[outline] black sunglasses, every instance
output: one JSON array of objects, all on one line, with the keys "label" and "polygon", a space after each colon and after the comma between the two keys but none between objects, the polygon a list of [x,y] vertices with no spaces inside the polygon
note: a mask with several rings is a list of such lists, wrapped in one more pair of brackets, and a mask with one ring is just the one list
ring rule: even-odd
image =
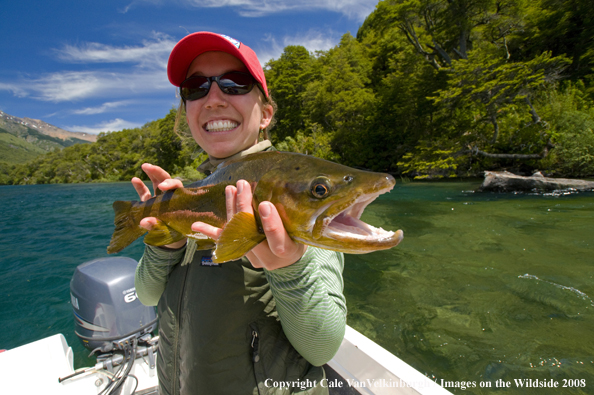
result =
[{"label": "black sunglasses", "polygon": [[184,101],[191,101],[201,99],[207,95],[214,81],[215,81],[223,93],[231,95],[243,95],[249,93],[253,88],[256,82],[252,75],[248,73],[238,72],[233,71],[217,76],[210,77],[200,76],[192,76],[183,81],[180,86],[180,95]]}]

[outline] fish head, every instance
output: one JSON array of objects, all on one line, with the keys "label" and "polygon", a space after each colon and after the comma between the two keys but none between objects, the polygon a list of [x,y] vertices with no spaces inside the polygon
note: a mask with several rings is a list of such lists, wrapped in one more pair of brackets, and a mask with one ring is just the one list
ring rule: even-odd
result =
[{"label": "fish head", "polygon": [[386,231],[363,222],[360,218],[365,208],[380,195],[393,189],[395,181],[391,175],[360,170],[306,155],[294,154],[279,166],[263,175],[257,184],[254,193],[254,206],[265,200],[274,203],[288,233],[294,240],[306,244],[348,253],[364,253],[394,247],[403,239],[402,231]]}]

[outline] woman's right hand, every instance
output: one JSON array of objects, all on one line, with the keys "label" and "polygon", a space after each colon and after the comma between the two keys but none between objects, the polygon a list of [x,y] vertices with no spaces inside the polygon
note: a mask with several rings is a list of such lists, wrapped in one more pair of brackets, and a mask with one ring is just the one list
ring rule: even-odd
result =
[{"label": "woman's right hand", "polygon": [[[170,175],[166,171],[159,167],[145,162],[141,167],[152,182],[154,190],[166,191],[172,189],[184,187],[181,181],[176,179],[172,179]],[[146,201],[153,197],[150,190],[141,179],[134,177],[131,181],[141,201]],[[150,231],[154,225],[156,225],[158,220],[154,217],[145,217],[140,222],[140,226]],[[162,246],[167,248],[176,249],[183,247],[186,243],[186,237],[182,240],[168,245]]]}]

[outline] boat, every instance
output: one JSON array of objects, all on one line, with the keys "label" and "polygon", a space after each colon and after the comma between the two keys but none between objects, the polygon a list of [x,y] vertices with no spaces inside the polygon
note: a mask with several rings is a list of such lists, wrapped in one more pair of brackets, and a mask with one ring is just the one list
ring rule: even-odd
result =
[{"label": "boat", "polygon": [[[78,266],[73,276],[70,286],[76,334],[84,346],[96,354],[96,365],[74,370],[74,355],[63,334],[57,334],[0,353],[0,370],[3,379],[0,385],[0,392],[4,394],[92,395],[158,395],[158,381],[156,368],[159,336],[153,336],[156,326],[156,316],[152,307],[143,306],[136,296],[134,286],[134,273],[137,262],[130,258],[120,257],[99,258]],[[330,395],[450,395],[449,391],[348,325],[344,339],[336,355],[324,367],[327,376],[322,385],[328,386]]]}]

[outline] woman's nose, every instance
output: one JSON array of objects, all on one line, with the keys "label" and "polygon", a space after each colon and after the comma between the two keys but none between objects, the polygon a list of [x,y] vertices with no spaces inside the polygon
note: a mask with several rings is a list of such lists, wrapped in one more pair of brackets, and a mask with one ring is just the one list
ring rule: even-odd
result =
[{"label": "woman's nose", "polygon": [[205,108],[223,107],[227,106],[226,96],[221,90],[216,82],[212,82],[212,84],[206,97]]}]

